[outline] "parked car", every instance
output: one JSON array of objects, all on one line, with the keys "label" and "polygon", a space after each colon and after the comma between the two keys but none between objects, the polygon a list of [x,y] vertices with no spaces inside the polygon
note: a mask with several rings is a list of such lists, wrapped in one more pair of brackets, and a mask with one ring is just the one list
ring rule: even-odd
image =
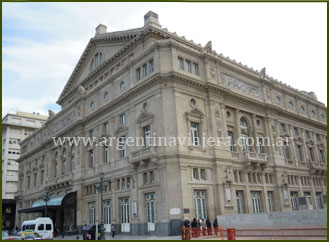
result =
[{"label": "parked car", "polygon": [[34,220],[24,221],[21,226],[20,229],[21,232],[28,231],[33,231],[41,235],[42,239],[48,239],[52,240],[54,236],[54,228],[53,223],[51,219],[47,217],[41,217]]},{"label": "parked car", "polygon": [[36,232],[35,232],[31,230],[26,230],[28,231],[19,232],[18,235],[21,239],[22,240],[42,240],[42,236]]}]

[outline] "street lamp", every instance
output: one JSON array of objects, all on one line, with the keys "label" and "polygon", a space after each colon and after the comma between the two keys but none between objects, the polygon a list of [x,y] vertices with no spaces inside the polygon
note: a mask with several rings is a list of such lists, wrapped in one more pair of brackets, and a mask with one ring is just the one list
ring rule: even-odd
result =
[{"label": "street lamp", "polygon": [[104,216],[103,211],[104,213],[103,202],[103,193],[105,189],[106,185],[107,187],[109,182],[106,180],[104,180],[104,174],[102,171],[99,175],[100,177],[100,181],[98,182],[96,182],[96,187],[98,191],[101,195],[101,217],[100,228],[100,232],[101,240],[105,240],[104,225]]},{"label": "street lamp", "polygon": [[49,189],[48,187],[45,187],[45,191],[43,192],[45,192],[43,196],[43,202],[44,200],[46,204],[45,209],[45,217],[47,217],[47,209],[48,201],[50,200]]}]

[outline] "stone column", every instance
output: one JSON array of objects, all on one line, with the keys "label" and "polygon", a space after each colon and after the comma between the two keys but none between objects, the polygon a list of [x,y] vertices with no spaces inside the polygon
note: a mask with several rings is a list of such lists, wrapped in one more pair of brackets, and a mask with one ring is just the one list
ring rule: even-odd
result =
[{"label": "stone column", "polygon": [[246,184],[245,195],[244,208],[246,211],[244,212],[251,214],[253,210],[252,207],[252,205],[250,197],[250,192],[248,176],[248,172],[244,173],[245,176],[244,179],[245,180],[247,185]]},{"label": "stone column", "polygon": [[302,139],[303,141],[302,146],[304,155],[304,159],[306,163],[308,160],[307,148],[308,148],[305,142],[305,138],[304,129],[301,128],[300,130]]},{"label": "stone column", "polygon": [[266,117],[264,120],[265,128],[266,137],[269,137],[270,142],[270,146],[267,146],[266,148],[268,153],[272,155],[274,154],[274,146],[271,145],[274,144],[273,136],[272,131],[270,125],[270,118]]},{"label": "stone column", "polygon": [[311,132],[312,137],[314,144],[314,155],[315,163],[319,163],[320,160],[318,147],[317,147],[316,143],[317,145],[316,134],[313,132]]},{"label": "stone column", "polygon": [[[292,139],[291,141],[291,153],[293,157],[292,158],[294,162],[295,165],[297,166],[299,164],[297,156],[297,150],[295,142]],[[293,128],[292,126],[288,124],[287,127],[288,125],[288,135],[291,137],[293,137]]]},{"label": "stone column", "polygon": [[256,121],[256,116],[253,112],[252,117],[252,121],[251,119],[252,125],[252,129],[253,133],[254,143],[253,148],[255,153],[259,153],[259,148],[258,150],[257,144],[258,140],[256,140],[257,136]]}]

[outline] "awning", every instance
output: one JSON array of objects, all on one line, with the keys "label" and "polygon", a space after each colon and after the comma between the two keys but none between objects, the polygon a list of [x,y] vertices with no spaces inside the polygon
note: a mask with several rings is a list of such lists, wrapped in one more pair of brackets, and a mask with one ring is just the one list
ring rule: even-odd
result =
[{"label": "awning", "polygon": [[[50,197],[50,199],[47,203],[47,209],[51,210],[55,210],[62,209],[63,207],[63,203],[66,203],[70,197],[74,196],[74,199],[76,199],[76,192],[72,192],[67,194],[62,194]],[[46,207],[46,202],[41,199],[34,202],[31,207],[18,210],[17,212],[22,213],[36,212],[40,211],[44,211]]]},{"label": "awning", "polygon": [[[62,204],[62,202],[66,194],[60,194],[62,195],[58,195],[50,198],[51,199],[47,202],[47,206],[61,206]],[[32,205],[32,208],[34,208],[46,206],[46,202],[43,200],[39,200],[35,201]]]}]

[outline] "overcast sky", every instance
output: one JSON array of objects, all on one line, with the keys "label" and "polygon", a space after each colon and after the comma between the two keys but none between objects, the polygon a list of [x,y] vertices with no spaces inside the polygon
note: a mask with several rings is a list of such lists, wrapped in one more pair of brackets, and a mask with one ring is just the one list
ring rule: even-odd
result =
[{"label": "overcast sky", "polygon": [[265,66],[269,75],[300,90],[314,91],[320,102],[327,103],[327,26],[326,3],[2,3],[2,116],[8,112],[25,111],[46,114],[48,109],[59,111],[60,107],[56,103],[59,96],[90,38],[94,36],[96,27],[100,22],[108,26],[107,31],[116,31],[139,27],[143,27],[143,16],[150,10],[158,13],[160,24],[169,30],[203,45],[211,40],[215,51],[259,70]]}]

